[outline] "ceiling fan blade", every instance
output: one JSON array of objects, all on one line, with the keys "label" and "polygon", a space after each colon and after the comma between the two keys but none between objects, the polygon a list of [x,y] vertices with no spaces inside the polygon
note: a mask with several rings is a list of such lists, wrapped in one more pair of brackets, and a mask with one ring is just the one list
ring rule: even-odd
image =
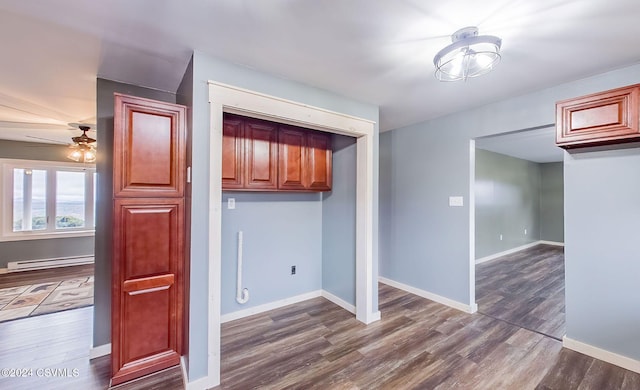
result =
[{"label": "ceiling fan blade", "polygon": [[65,143],[60,141],[47,138],[34,136],[28,135],[27,135],[24,137],[35,139],[46,141],[50,142],[48,143],[53,143],[67,146],[71,146],[70,145],[69,143]]}]

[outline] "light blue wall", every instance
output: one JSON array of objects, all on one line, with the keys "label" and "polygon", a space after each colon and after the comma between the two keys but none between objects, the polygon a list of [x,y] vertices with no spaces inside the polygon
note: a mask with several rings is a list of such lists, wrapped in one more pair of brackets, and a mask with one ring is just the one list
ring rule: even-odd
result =
[{"label": "light blue wall", "polygon": [[381,276],[390,274],[385,267],[393,263],[391,258],[392,238],[393,229],[392,224],[393,221],[392,216],[392,199],[394,188],[390,183],[392,183],[392,167],[393,159],[391,155],[392,145],[391,131],[380,134],[379,173],[380,186],[379,193],[379,218],[380,222],[379,227],[379,273]]},{"label": "light blue wall", "polygon": [[[390,142],[381,143],[391,148],[392,170],[380,187],[392,186],[393,190],[388,206],[392,211],[389,221],[381,221],[381,225],[394,226],[391,238],[381,235],[381,239],[389,239],[389,257],[380,257],[382,275],[466,304],[471,304],[469,244],[470,237],[468,199],[470,189],[469,180],[470,140],[477,137],[551,125],[555,122],[555,101],[633,84],[639,81],[640,65],[635,65],[585,79],[561,85],[392,131]],[[572,248],[585,245],[583,236],[566,246],[567,273],[571,273],[571,265],[583,261],[582,272],[574,276],[579,279],[567,284],[567,296],[574,297],[567,301],[567,313],[581,305],[588,306],[593,296],[591,288],[585,288],[590,279],[599,280],[602,267],[595,262],[606,263],[606,256],[596,259]],[[595,324],[583,324],[582,332],[574,334],[575,328],[568,326],[567,336],[582,340],[599,339],[602,348],[621,353],[618,327],[601,328]],[[637,326],[637,314],[617,303],[619,298],[638,297],[640,293],[639,287],[622,284],[605,297],[616,307],[614,319],[624,327]],[[449,195],[465,195],[465,207],[448,207],[447,199]],[[570,237],[572,229],[585,229],[565,214],[565,236]],[[598,240],[590,244],[604,248],[611,247],[611,243],[603,243]],[[585,187],[592,188],[598,184],[583,177]],[[624,250],[619,262],[628,261]],[[605,160],[616,158],[608,155]],[[627,189],[634,190],[630,183]],[[565,192],[568,183],[565,178]],[[621,191],[626,186],[621,183]]]},{"label": "light blue wall", "polygon": [[640,310],[637,310],[640,296],[640,284],[638,280],[640,273],[640,245],[638,239],[640,228],[640,148],[620,150],[565,154],[565,219],[566,315],[567,337],[635,359],[640,361]]},{"label": "light blue wall", "polygon": [[[322,204],[319,193],[265,193],[223,192],[222,207],[222,279],[221,312],[225,314],[263,304],[269,303],[305,293],[320,290],[322,285]],[[243,261],[242,286],[250,290],[250,299],[246,304],[236,303],[237,249],[237,235],[238,231],[243,231]],[[235,209],[227,209],[228,198],[235,198]],[[291,275],[291,265],[296,265],[296,275]]]},{"label": "light blue wall", "polygon": [[357,156],[355,138],[337,135],[333,135],[333,184],[332,191],[323,193],[322,202],[322,289],[355,306],[355,286],[356,270],[355,259],[356,253],[355,236],[356,224],[356,160]]},{"label": "light blue wall", "polygon": [[476,148],[475,173],[475,250],[477,259],[528,244],[539,240],[539,217],[541,190],[540,164]]},{"label": "light blue wall", "polygon": [[[193,65],[192,192],[191,251],[189,367],[188,375],[191,382],[207,375],[207,338],[208,326],[214,326],[207,323],[208,309],[208,245],[209,230],[207,212],[211,206],[209,202],[209,119],[208,88],[207,81],[211,80],[331,110],[348,114],[378,122],[378,107],[358,102],[329,92],[213,58],[199,52],[194,52]],[[377,166],[374,166],[374,209],[377,210],[378,174]],[[372,278],[377,281],[377,246],[374,250],[374,267]],[[374,142],[374,161],[377,161],[377,123]],[[373,222],[374,241],[377,236],[377,214]],[[377,308],[377,284],[374,284],[374,308]],[[246,278],[251,279],[251,275],[247,273]]]},{"label": "light blue wall", "polygon": [[556,242],[564,242],[564,196],[563,165],[562,161],[553,163],[546,163],[540,164],[540,175],[541,179],[540,198],[540,240]]},{"label": "light blue wall", "polygon": [[[390,151],[385,151],[382,155],[391,154],[391,173],[386,172],[381,188],[392,189],[384,209],[389,208],[391,212],[379,215],[390,219],[380,221],[384,232],[391,232],[379,238],[390,240],[380,246],[387,247],[388,255],[380,259],[381,276],[419,288],[469,305],[469,275],[470,271],[469,248],[469,163],[470,145],[469,136],[450,125],[438,131],[431,130],[428,123],[390,132],[389,139],[380,145],[390,146]],[[464,207],[448,207],[448,196],[464,196]]]}]

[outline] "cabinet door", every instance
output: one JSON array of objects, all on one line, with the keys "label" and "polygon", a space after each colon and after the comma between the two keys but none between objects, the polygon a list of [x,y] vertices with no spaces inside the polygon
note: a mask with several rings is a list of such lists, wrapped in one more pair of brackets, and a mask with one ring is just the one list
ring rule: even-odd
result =
[{"label": "cabinet door", "polygon": [[185,116],[186,108],[183,106],[130,96],[115,94],[114,139],[114,196],[139,197],[155,197],[159,196],[184,197],[185,159],[185,126]]},{"label": "cabinet door", "polygon": [[307,187],[308,177],[306,151],[306,139],[307,131],[303,129],[287,126],[280,126],[278,134],[278,189],[287,190],[305,190]]},{"label": "cabinet door", "polygon": [[112,291],[112,386],[180,363],[182,345],[183,285],[184,218],[183,199],[115,199],[114,204],[114,249]]},{"label": "cabinet door", "polygon": [[604,92],[583,97],[558,102],[556,108],[557,144],[562,147],[569,148],[584,146],[592,146],[634,141],[640,139],[639,119],[640,87],[633,86]]},{"label": "cabinet door", "polygon": [[222,157],[222,189],[240,189],[244,187],[244,149],[243,145],[244,139],[243,122],[243,118],[227,114],[225,114],[223,124]]},{"label": "cabinet door", "polygon": [[330,134],[312,131],[307,134],[307,153],[308,167],[307,171],[309,176],[307,186],[308,190],[319,191],[327,191],[331,190],[332,182],[332,151],[331,138]]},{"label": "cabinet door", "polygon": [[277,129],[276,125],[270,122],[250,119],[246,119],[244,128],[245,140],[245,188],[252,190],[277,190]]}]

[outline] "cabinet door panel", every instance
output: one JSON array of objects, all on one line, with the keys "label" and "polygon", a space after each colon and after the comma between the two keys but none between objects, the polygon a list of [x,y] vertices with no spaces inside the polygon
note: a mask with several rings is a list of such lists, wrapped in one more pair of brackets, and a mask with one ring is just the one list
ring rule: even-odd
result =
[{"label": "cabinet door panel", "polygon": [[311,190],[324,191],[331,190],[332,182],[332,157],[331,138],[328,133],[310,132],[307,138],[308,173],[309,175],[308,184],[307,188]]},{"label": "cabinet door panel", "polygon": [[277,129],[275,125],[267,121],[246,120],[245,125],[245,163],[246,165],[245,188],[257,190],[277,190]]},{"label": "cabinet door panel", "polygon": [[306,189],[308,179],[307,170],[306,147],[306,130],[281,126],[278,133],[278,144],[279,148],[278,153],[278,189],[293,190],[302,190]]},{"label": "cabinet door panel", "polygon": [[169,196],[180,197],[184,196],[185,148],[185,107],[146,99],[115,94],[114,146],[114,196],[141,197]]},{"label": "cabinet door panel", "polygon": [[222,185],[223,189],[241,189],[244,185],[244,163],[243,144],[244,140],[243,119],[238,117],[225,114],[224,118],[222,148]]},{"label": "cabinet door panel", "polygon": [[640,87],[633,86],[604,92],[583,97],[558,102],[556,106],[557,145],[566,148],[571,148],[583,146],[592,146],[634,141],[640,139],[639,119]]},{"label": "cabinet door panel", "polygon": [[183,199],[115,199],[114,204],[114,244],[112,312],[112,386],[180,363],[182,344],[183,289],[182,285],[184,242],[184,222]]}]

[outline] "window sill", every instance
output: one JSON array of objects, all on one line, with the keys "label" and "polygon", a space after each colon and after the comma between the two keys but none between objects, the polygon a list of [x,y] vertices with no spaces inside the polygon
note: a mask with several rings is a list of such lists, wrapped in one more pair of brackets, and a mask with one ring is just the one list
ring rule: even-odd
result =
[{"label": "window sill", "polygon": [[10,234],[6,234],[0,237],[0,242],[20,241],[29,240],[53,239],[57,239],[79,237],[85,237],[94,236],[96,230],[73,230],[75,231],[57,232],[38,232],[28,233]]}]

